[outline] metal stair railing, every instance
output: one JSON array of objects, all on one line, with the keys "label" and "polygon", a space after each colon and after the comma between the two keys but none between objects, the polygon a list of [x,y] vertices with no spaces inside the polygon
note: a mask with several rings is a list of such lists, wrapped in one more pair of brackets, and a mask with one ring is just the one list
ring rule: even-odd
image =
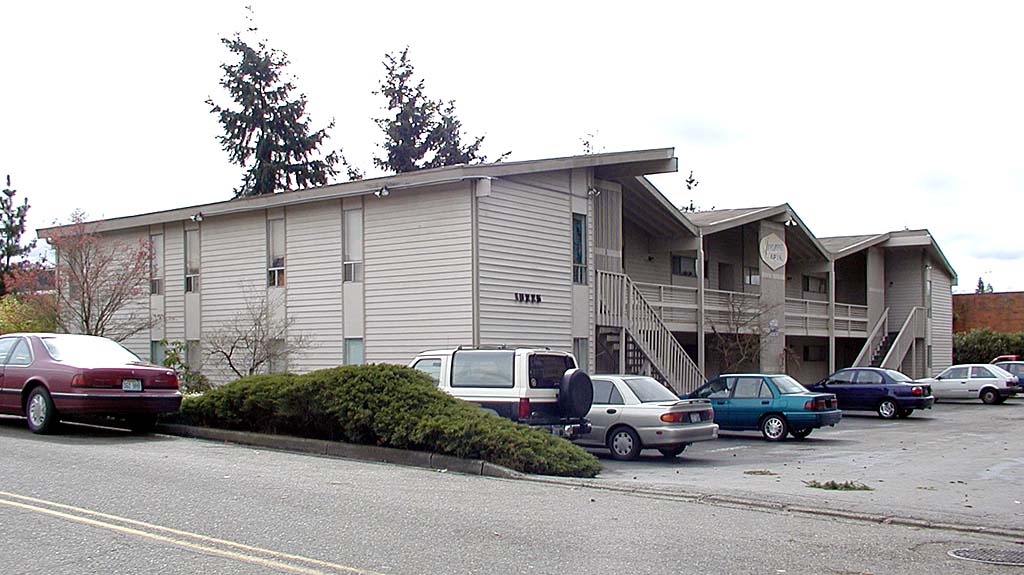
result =
[{"label": "metal stair railing", "polygon": [[704,376],[664,323],[654,307],[650,305],[641,291],[627,275],[598,270],[597,275],[597,288],[598,322],[602,325],[608,325],[624,327],[635,343],[655,369],[666,379],[670,388],[679,395],[691,392],[704,383]]},{"label": "metal stair railing", "polygon": [[873,358],[874,353],[879,349],[888,333],[888,320],[889,308],[886,308],[881,315],[853,364],[853,367],[865,367],[869,366]]}]

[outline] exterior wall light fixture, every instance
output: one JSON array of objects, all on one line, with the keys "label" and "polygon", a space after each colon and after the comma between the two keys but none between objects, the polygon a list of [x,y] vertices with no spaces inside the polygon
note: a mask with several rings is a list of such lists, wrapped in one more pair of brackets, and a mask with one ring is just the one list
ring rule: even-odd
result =
[{"label": "exterior wall light fixture", "polygon": [[374,192],[374,195],[379,198],[382,198],[387,197],[391,194],[387,187],[383,187],[378,190]]},{"label": "exterior wall light fixture", "polygon": [[595,187],[591,186],[592,187],[589,187],[587,191],[588,195],[592,197],[596,197],[600,195],[601,191]]},{"label": "exterior wall light fixture", "polygon": [[202,213],[203,212],[195,212],[197,213],[191,215],[189,218],[192,221],[198,223],[203,221],[204,217]]}]

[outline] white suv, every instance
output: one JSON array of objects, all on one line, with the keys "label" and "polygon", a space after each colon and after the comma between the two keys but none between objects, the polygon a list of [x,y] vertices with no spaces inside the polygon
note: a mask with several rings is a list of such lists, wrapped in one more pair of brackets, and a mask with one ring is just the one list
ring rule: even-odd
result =
[{"label": "white suv", "polygon": [[430,375],[441,390],[461,399],[477,404],[493,414],[532,426],[545,428],[555,434],[571,439],[590,431],[590,423],[585,419],[593,400],[593,388],[589,376],[577,367],[574,357],[570,353],[532,348],[501,349],[460,347],[452,349],[421,352],[408,366]]}]

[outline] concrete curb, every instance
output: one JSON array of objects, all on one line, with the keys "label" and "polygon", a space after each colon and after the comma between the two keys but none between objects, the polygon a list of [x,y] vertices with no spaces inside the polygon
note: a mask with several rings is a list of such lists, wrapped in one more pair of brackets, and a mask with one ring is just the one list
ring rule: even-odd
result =
[{"label": "concrete curb", "polygon": [[376,446],[355,444],[282,435],[265,434],[173,424],[160,424],[155,428],[157,433],[214,441],[218,441],[278,450],[297,452],[375,462],[387,463],[507,479],[515,479],[525,477],[521,473],[485,461],[460,458],[446,455]]},{"label": "concrete curb", "polygon": [[387,463],[507,479],[517,479],[546,484],[577,488],[583,488],[662,499],[727,507],[745,508],[851,520],[889,525],[893,525],[976,534],[994,535],[1024,540],[1024,529],[1018,529],[927,520],[921,518],[865,513],[848,510],[818,508],[772,501],[689,491],[660,489],[649,486],[632,487],[596,484],[591,480],[584,480],[525,474],[484,461],[464,459],[446,455],[332,441],[172,424],[159,424],[155,432],[171,435],[288,451],[374,462]]}]

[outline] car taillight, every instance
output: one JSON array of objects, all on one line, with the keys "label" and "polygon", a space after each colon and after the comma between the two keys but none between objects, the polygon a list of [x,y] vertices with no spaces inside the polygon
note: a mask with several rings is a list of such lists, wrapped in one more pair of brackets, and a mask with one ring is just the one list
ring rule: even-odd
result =
[{"label": "car taillight", "polygon": [[176,373],[172,372],[167,373],[156,377],[148,384],[148,388],[159,389],[179,389],[180,387]]},{"label": "car taillight", "polygon": [[920,387],[914,386],[911,391],[912,395],[917,396],[922,396],[923,394],[923,389]]},{"label": "car taillight", "polygon": [[660,416],[661,421],[668,423],[680,423],[685,421],[686,413],[682,412],[671,412],[669,413],[665,413]]},{"label": "car taillight", "polygon": [[86,384],[83,375],[79,373],[74,375],[71,381],[71,387],[84,387]]},{"label": "car taillight", "polygon": [[830,401],[832,400],[820,399],[806,401],[803,409],[810,410],[824,410],[828,409]]},{"label": "car taillight", "polygon": [[524,420],[529,418],[531,411],[530,401],[529,398],[520,398],[519,405],[519,411],[518,415],[520,420]]}]

